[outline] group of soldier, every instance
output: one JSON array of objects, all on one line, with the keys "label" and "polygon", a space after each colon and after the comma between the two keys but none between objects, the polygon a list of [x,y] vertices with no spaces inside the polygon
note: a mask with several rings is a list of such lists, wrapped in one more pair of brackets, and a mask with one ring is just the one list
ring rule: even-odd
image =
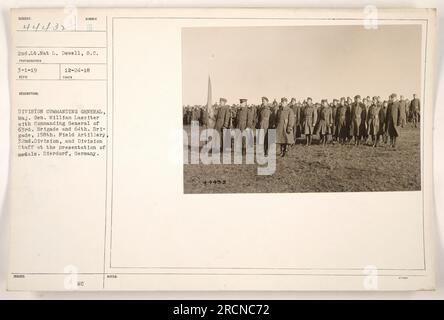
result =
[{"label": "group of soldier", "polygon": [[[361,98],[359,94],[352,99],[351,97],[335,99],[330,103],[324,98],[320,103],[316,103],[309,97],[302,102],[292,98],[290,102],[284,96],[279,103],[275,100],[270,104],[267,97],[261,97],[262,103],[258,106],[247,104],[247,99],[240,99],[240,105],[228,106],[226,98],[220,98],[219,104],[215,106],[214,128],[221,133],[230,129],[239,129],[242,133],[246,130],[252,132],[257,129],[261,129],[264,133],[264,142],[265,154],[267,151],[267,130],[276,129],[276,144],[280,145],[280,155],[285,156],[290,146],[295,144],[298,138],[303,138],[306,146],[311,146],[313,134],[319,136],[319,144],[326,145],[329,141],[333,144],[337,142],[343,144],[347,143],[356,145],[363,144],[368,144],[376,148],[380,142],[395,148],[396,140],[400,133],[400,127],[404,127],[409,122],[416,128],[420,120],[420,101],[414,93],[412,100],[406,99],[401,95],[398,100],[397,94],[392,94],[384,101],[378,96]],[[185,125],[191,124],[193,121],[203,126],[208,126],[208,114],[207,107],[184,107],[183,121]]]}]

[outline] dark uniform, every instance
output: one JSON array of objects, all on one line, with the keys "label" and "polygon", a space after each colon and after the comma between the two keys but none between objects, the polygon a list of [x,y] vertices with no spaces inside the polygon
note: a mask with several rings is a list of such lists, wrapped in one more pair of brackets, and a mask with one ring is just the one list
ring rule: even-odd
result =
[{"label": "dark uniform", "polygon": [[338,106],[338,105],[334,103],[331,105],[332,117],[332,125],[331,129],[332,139],[335,140],[337,139],[336,122],[337,124],[336,118]]},{"label": "dark uniform", "polygon": [[373,145],[375,148],[377,144],[377,137],[379,130],[379,108],[377,104],[372,104],[369,108],[366,121],[367,121],[367,136],[371,136]]},{"label": "dark uniform", "polygon": [[242,131],[244,131],[247,127],[247,119],[248,111],[246,107],[242,107],[238,110],[237,114],[236,121],[237,126],[236,127]]},{"label": "dark uniform", "polygon": [[276,143],[281,145],[281,156],[285,156],[286,151],[288,145],[294,144],[294,132],[293,134],[294,126],[294,113],[292,109],[286,105],[280,108],[278,114],[276,130]]},{"label": "dark uniform", "polygon": [[318,111],[318,121],[316,127],[316,131],[315,129],[316,134],[325,135],[330,134],[331,132],[331,128],[333,121],[332,115],[332,111],[331,107],[327,106],[321,106]]},{"label": "dark uniform", "polygon": [[[231,112],[229,106],[225,105],[221,105],[216,116],[215,125],[215,130],[217,130],[219,134],[221,140],[220,145],[222,149],[224,145],[223,142],[225,139],[227,146],[231,144],[231,135],[229,131],[231,118]],[[225,99],[221,99],[222,102],[222,100],[227,101]]]},{"label": "dark uniform", "polygon": [[294,104],[292,109],[294,113],[295,117],[294,130],[294,138],[295,140],[301,136],[301,125],[300,127],[301,121],[301,114],[302,106],[299,104],[301,103],[298,103]]},{"label": "dark uniform", "polygon": [[359,128],[359,137],[364,140],[364,142],[366,141],[368,137],[367,126],[367,120],[368,108],[370,108],[366,105],[364,104],[362,105],[361,118],[361,122]]},{"label": "dark uniform", "polygon": [[314,109],[313,105],[308,105],[303,108],[302,113],[302,133],[306,135],[309,134],[313,134],[315,121],[316,121],[315,109]]},{"label": "dark uniform", "polygon": [[388,104],[387,113],[386,124],[388,136],[390,137],[390,145],[395,148],[396,143],[396,139],[399,135],[400,131],[399,132],[399,127],[401,123],[401,121],[400,106],[399,101],[394,101]]},{"label": "dark uniform", "polygon": [[382,136],[383,143],[387,143],[387,135],[386,124],[387,110],[387,106],[382,105],[379,110],[379,124],[378,139],[379,141]]},{"label": "dark uniform", "polygon": [[355,139],[358,139],[360,135],[359,129],[360,129],[362,113],[362,109],[365,108],[363,104],[359,102],[360,103],[353,103],[351,108],[351,112],[350,125],[349,135],[355,137]]},{"label": "dark uniform", "polygon": [[266,155],[268,152],[268,129],[270,125],[270,118],[271,112],[270,108],[267,103],[261,107],[258,118],[258,125],[257,127],[260,131],[259,139],[259,143],[263,143],[264,145],[264,151]]},{"label": "dark uniform", "polygon": [[406,123],[407,105],[405,100],[403,99],[401,100],[399,100],[400,116],[400,126],[403,128]]},{"label": "dark uniform", "polygon": [[419,123],[420,119],[420,101],[418,98],[414,98],[411,102],[410,104],[410,108],[412,116],[412,120],[414,124],[415,127],[417,127],[417,123]]},{"label": "dark uniform", "polygon": [[345,142],[348,136],[348,130],[347,123],[348,125],[347,116],[347,106],[344,104],[342,104],[338,106],[336,113],[336,134],[340,142]]}]

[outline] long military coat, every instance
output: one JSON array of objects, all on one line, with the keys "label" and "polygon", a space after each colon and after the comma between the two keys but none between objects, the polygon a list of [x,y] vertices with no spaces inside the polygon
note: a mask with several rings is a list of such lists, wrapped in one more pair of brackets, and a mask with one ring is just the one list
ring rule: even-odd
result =
[{"label": "long military coat", "polygon": [[305,134],[313,134],[315,121],[316,121],[315,109],[314,109],[313,105],[306,105],[302,110],[302,133]]},{"label": "long military coat", "polygon": [[331,106],[332,114],[332,123],[331,134],[336,135],[337,131],[336,130],[337,120],[336,120],[338,105],[333,105]]},{"label": "long military coat", "polygon": [[256,115],[256,108],[252,106],[249,106],[247,109],[247,128],[255,129],[257,120]]},{"label": "long military coat", "polygon": [[339,105],[336,111],[336,135],[344,138],[348,135],[347,120],[347,106],[343,105]]},{"label": "long military coat", "polygon": [[277,120],[279,108],[275,106],[273,106],[270,111],[271,111],[270,115],[269,128],[271,129],[275,129],[277,124]]},{"label": "long military coat", "polygon": [[271,111],[269,107],[270,106],[263,106],[260,111],[259,114],[258,128],[261,129],[268,130],[270,123],[270,119]]},{"label": "long military coat", "polygon": [[350,128],[349,135],[352,136],[358,136],[359,134],[359,130],[361,123],[362,112],[363,108],[365,108],[363,104],[361,103],[353,103],[351,109]]},{"label": "long military coat", "polygon": [[359,135],[361,136],[365,136],[368,134],[367,119],[367,118],[369,107],[363,105],[361,112],[361,122],[359,128]]},{"label": "long military coat", "polygon": [[238,110],[237,114],[236,125],[237,123],[237,128],[243,131],[247,128],[247,117],[248,111],[246,107],[242,107]]},{"label": "long military coat", "polygon": [[369,109],[368,112],[366,122],[367,120],[367,134],[370,135],[377,135],[379,131],[379,108],[376,104],[372,104]]},{"label": "long military coat", "polygon": [[392,137],[396,137],[399,136],[399,131],[400,133],[399,127],[401,123],[400,106],[399,101],[396,101],[389,104],[387,110],[386,126],[388,135]]},{"label": "long military coat", "polygon": [[318,123],[317,123],[315,132],[318,134],[330,134],[333,121],[332,115],[332,111],[331,107],[325,107],[323,106],[319,108],[318,112],[319,114],[318,119]]},{"label": "long military coat", "polygon": [[225,128],[226,129],[230,128],[231,111],[229,107],[225,105],[220,107],[217,114],[215,124],[215,129],[219,131],[220,131]]},{"label": "long military coat", "polygon": [[385,135],[386,133],[386,123],[387,111],[387,107],[381,106],[379,110],[379,130],[378,134],[381,135]]},{"label": "long military coat", "polygon": [[400,115],[401,121],[406,121],[407,111],[407,104],[405,100],[401,100],[399,101]]},{"label": "long military coat", "polygon": [[287,106],[281,108],[278,112],[277,120],[276,133],[276,144],[294,144],[294,132],[293,134],[294,126],[294,118],[295,118],[293,110]]},{"label": "long military coat", "polygon": [[292,106],[292,109],[295,115],[294,133],[295,139],[299,137],[300,137],[301,131],[301,114],[302,106],[298,104],[296,104]]},{"label": "long military coat", "polygon": [[417,112],[419,112],[420,108],[420,100],[417,98],[413,99],[410,103],[410,109],[412,113]]}]

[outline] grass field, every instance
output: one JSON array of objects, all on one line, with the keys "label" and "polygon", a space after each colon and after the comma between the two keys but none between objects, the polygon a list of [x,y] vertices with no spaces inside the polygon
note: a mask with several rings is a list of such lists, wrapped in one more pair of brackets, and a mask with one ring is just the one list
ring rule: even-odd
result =
[{"label": "grass field", "polygon": [[398,139],[396,150],[382,145],[375,148],[365,145],[356,146],[352,145],[328,145],[324,147],[317,144],[317,139],[313,139],[313,145],[309,147],[302,146],[300,141],[292,148],[287,156],[282,158],[277,156],[276,172],[270,176],[257,176],[257,164],[248,164],[223,164],[219,165],[189,164],[184,165],[184,193],[286,193],[309,192],[355,192],[378,191],[408,191],[421,189],[420,156],[420,129],[407,124],[405,128],[401,129],[401,135]]}]

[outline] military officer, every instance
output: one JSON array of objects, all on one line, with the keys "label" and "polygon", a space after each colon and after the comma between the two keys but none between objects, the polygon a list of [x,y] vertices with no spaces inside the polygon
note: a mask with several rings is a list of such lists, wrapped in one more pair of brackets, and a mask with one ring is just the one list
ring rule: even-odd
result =
[{"label": "military officer", "polygon": [[326,99],[325,98],[322,102],[321,106],[318,110],[318,118],[316,134],[319,134],[320,138],[320,142],[324,147],[326,144],[328,139],[328,135],[331,134],[331,129],[333,121],[331,108],[328,103]]},{"label": "military officer", "polygon": [[[379,125],[378,138],[377,136],[378,141],[380,141],[382,137],[382,142],[387,145],[387,139],[386,120],[387,114],[388,102],[384,101],[381,106],[379,110],[378,119],[379,117]],[[381,99],[379,98],[378,102],[380,103]]]},{"label": "military officer", "polygon": [[[237,120],[236,118],[237,127],[240,131],[242,133],[248,128],[247,125],[248,112],[247,105],[247,99],[240,99],[240,105],[237,114]],[[244,142],[244,138],[242,138],[242,153],[245,153],[246,149],[246,146]]]},{"label": "military officer", "polygon": [[349,135],[352,137],[355,145],[359,145],[360,137],[360,133],[359,131],[361,123],[362,111],[364,107],[361,101],[361,96],[356,94],[355,98],[355,102],[352,104],[351,109],[351,118]]},{"label": "military officer", "polygon": [[404,127],[406,123],[407,105],[406,100],[405,100],[403,95],[400,95],[399,103],[400,111],[400,125],[402,128]]},{"label": "military officer", "polygon": [[305,135],[306,139],[306,146],[310,145],[312,141],[312,136],[316,122],[316,118],[315,111],[312,101],[312,100],[311,96],[306,99],[306,106],[303,108],[302,113],[302,133]]},{"label": "military officer", "polygon": [[395,149],[396,145],[396,140],[399,135],[399,127],[401,123],[400,104],[396,94],[394,92],[390,97],[390,101],[388,105],[387,111],[386,126],[388,135],[390,139],[390,146]]},{"label": "military officer", "polygon": [[413,122],[415,129],[420,120],[420,101],[416,94],[413,94],[413,98],[410,103],[410,106],[412,117]]},{"label": "military officer", "polygon": [[336,134],[340,143],[345,143],[347,139],[348,135],[348,130],[347,123],[348,125],[347,116],[347,110],[346,101],[345,97],[342,97],[336,111]]},{"label": "military officer", "polygon": [[[231,136],[229,131],[230,127],[231,115],[231,111],[228,105],[226,105],[228,99],[224,98],[220,98],[219,102],[220,106],[216,116],[215,125],[215,130],[217,130],[219,134],[221,140],[220,141],[220,146],[222,150],[224,147],[224,140],[225,140],[231,144]],[[229,145],[228,143],[227,146]]]},{"label": "military officer", "polygon": [[280,156],[283,157],[285,156],[288,150],[288,146],[294,144],[294,132],[293,134],[294,126],[294,113],[292,109],[287,105],[288,101],[285,97],[281,99],[281,106],[278,115],[276,130],[276,143],[280,145]]},{"label": "military officer", "polygon": [[269,101],[267,97],[263,97],[261,98],[262,102],[258,118],[258,124],[257,128],[259,129],[259,139],[258,143],[263,144],[264,150],[264,154],[267,155],[268,153],[268,129],[270,125],[270,121],[271,109],[270,111]]},{"label": "military officer", "polygon": [[332,142],[334,145],[334,142],[338,140],[337,132],[336,129],[336,125],[337,121],[336,120],[337,110],[339,106],[338,103],[339,102],[338,99],[333,99],[332,106],[331,104],[332,118],[332,126],[331,128]]},{"label": "military officer", "polygon": [[372,142],[372,146],[376,148],[378,140],[379,124],[379,107],[377,103],[377,99],[378,98],[374,97],[372,103],[369,108],[366,121],[367,125],[367,135],[371,138]]}]

